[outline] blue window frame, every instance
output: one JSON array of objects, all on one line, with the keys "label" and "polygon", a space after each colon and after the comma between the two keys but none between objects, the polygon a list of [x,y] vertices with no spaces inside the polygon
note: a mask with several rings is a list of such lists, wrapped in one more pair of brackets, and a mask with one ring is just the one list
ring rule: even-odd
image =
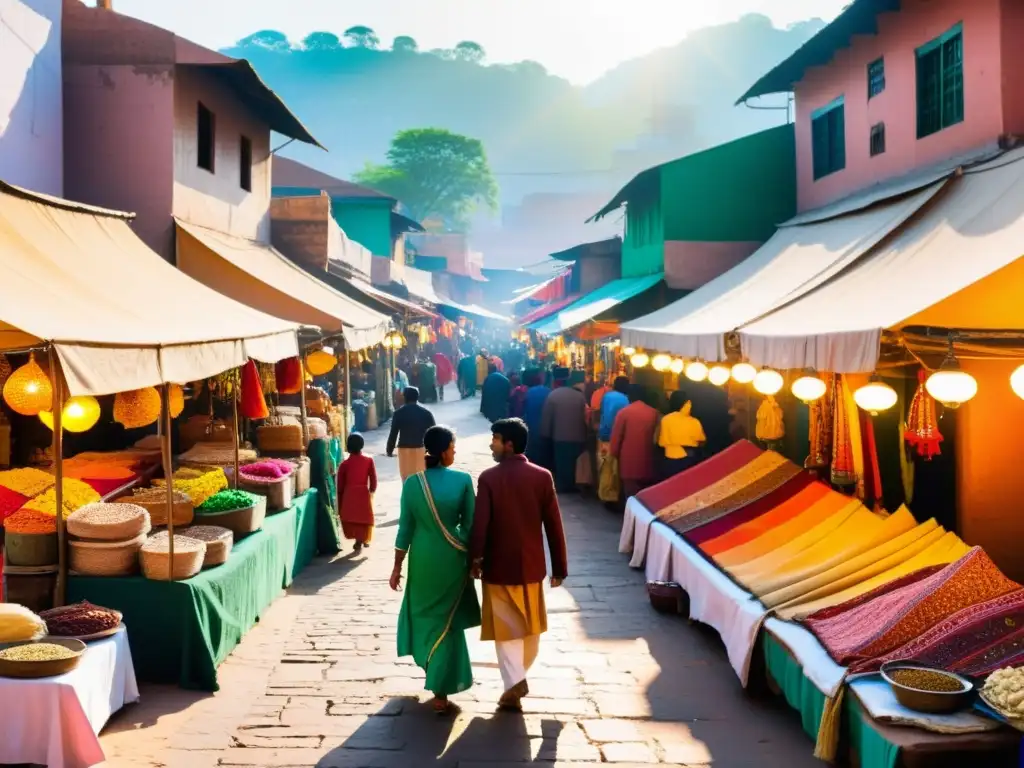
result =
[{"label": "blue window frame", "polygon": [[844,169],[846,164],[845,129],[845,103],[842,96],[811,114],[812,129],[813,178],[817,180]]},{"label": "blue window frame", "polygon": [[943,35],[918,48],[916,52],[917,96],[917,135],[919,139],[932,135],[965,120],[963,64],[963,25],[959,23]]}]

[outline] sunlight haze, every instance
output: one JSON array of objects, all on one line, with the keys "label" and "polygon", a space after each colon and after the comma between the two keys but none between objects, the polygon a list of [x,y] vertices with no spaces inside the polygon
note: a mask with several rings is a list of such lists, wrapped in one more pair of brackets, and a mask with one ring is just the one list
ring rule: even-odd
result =
[{"label": "sunlight haze", "polygon": [[115,10],[158,24],[196,42],[214,48],[224,47],[261,28],[277,29],[298,41],[311,31],[324,30],[340,34],[348,27],[361,24],[375,29],[385,47],[399,34],[415,36],[422,50],[450,47],[467,38],[483,44],[491,63],[536,60],[553,73],[580,84],[590,82],[619,63],[680,41],[692,30],[737,19],[748,12],[768,15],[778,27],[815,17],[831,20],[848,0],[716,0],[712,3],[684,0],[440,0],[112,0]]}]

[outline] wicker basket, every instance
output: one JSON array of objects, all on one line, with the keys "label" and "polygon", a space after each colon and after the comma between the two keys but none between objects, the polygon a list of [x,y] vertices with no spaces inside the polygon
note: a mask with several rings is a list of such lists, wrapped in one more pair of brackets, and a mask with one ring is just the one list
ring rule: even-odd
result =
[{"label": "wicker basket", "polygon": [[[122,497],[116,502],[134,504],[148,510],[152,527],[162,527],[168,524],[166,493],[166,487],[135,490],[133,495]],[[191,498],[186,494],[179,491],[174,491],[173,520],[175,527],[189,525],[193,522],[194,510]]]},{"label": "wicker basket", "polygon": [[79,539],[102,542],[124,542],[149,532],[151,528],[150,516],[146,509],[133,503],[95,503],[86,505],[68,515],[66,526],[69,534]]},{"label": "wicker basket", "polygon": [[296,424],[282,424],[280,425],[270,425],[262,426],[257,429],[257,445],[261,452],[275,452],[302,451],[302,431],[300,426]]},{"label": "wicker basket", "polygon": [[[214,442],[203,442],[195,445],[188,451],[179,456],[180,466],[189,467],[205,467],[214,466],[221,467],[234,466],[234,448],[230,443]],[[240,463],[249,463],[257,460],[257,451],[246,448],[240,448],[238,452]]]},{"label": "wicker basket", "polygon": [[[63,646],[76,654],[72,658],[48,661],[11,661],[0,659],[0,677],[27,679],[36,679],[59,676],[72,671],[77,667],[86,648],[85,644],[81,640],[51,637],[45,637],[36,642]],[[12,643],[5,645],[0,645],[0,649],[30,644],[32,643]]]},{"label": "wicker basket", "polygon": [[125,576],[134,574],[138,567],[139,552],[146,539],[147,534],[143,533],[131,540],[115,542],[102,542],[69,540],[69,566],[71,571],[83,576]]},{"label": "wicker basket", "polygon": [[196,525],[182,530],[181,535],[205,542],[206,546],[206,551],[203,563],[203,569],[223,564],[227,561],[230,555],[234,539],[233,533],[228,529],[217,526]]},{"label": "wicker basket", "polygon": [[291,507],[293,499],[293,484],[292,475],[276,478],[267,478],[250,475],[240,472],[238,484],[239,489],[244,490],[267,497],[267,513],[281,512]]},{"label": "wicker basket", "polygon": [[147,579],[161,581],[180,581],[189,579],[199,573],[203,566],[206,550],[205,542],[181,535],[175,535],[173,539],[174,547],[174,556],[172,565],[169,550],[170,538],[166,532],[161,532],[152,536],[143,544],[139,556],[143,574]]},{"label": "wicker basket", "polygon": [[252,506],[230,511],[211,514],[196,514],[196,520],[203,525],[208,525],[222,527],[232,531],[236,537],[246,535],[261,529],[266,516],[267,506],[266,497],[262,497]]}]

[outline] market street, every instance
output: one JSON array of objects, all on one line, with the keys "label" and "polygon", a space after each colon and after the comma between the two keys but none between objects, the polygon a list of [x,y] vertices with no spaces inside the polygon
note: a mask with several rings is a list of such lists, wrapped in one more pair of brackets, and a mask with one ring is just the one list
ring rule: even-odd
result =
[{"label": "market street", "polygon": [[[211,698],[166,687],[142,686],[143,702],[117,715],[101,739],[111,767],[301,766],[391,768],[411,766],[504,766],[531,762],[742,766],[817,766],[811,741],[802,733],[797,716],[780,701],[754,699],[743,692],[714,633],[653,612],[648,603],[642,574],[629,569],[616,547],[622,518],[591,501],[562,497],[570,557],[570,575],[565,588],[548,594],[551,630],[543,640],[540,660],[530,675],[531,696],[525,700],[525,715],[494,714],[501,687],[493,646],[478,642],[470,631],[476,687],[454,698],[463,711],[456,718],[438,718],[427,709],[421,671],[408,659],[395,659],[395,629],[400,597],[388,589],[400,489],[396,460],[382,456],[386,428],[367,434],[367,453],[374,454],[381,482],[375,503],[378,515],[375,543],[365,556],[344,552],[333,563],[321,558],[305,571],[220,669],[221,691]],[[452,386],[448,402],[432,407],[438,419],[458,432],[456,467],[477,474],[491,465],[487,422],[478,414],[479,400],[459,402]]]}]

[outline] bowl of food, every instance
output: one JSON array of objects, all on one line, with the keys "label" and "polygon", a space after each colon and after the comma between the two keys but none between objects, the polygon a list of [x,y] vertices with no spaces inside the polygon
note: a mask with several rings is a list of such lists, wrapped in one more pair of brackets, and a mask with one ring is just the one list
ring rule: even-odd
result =
[{"label": "bowl of food", "polygon": [[26,643],[12,643],[0,647],[0,677],[31,679],[59,676],[67,673],[76,668],[86,648],[86,644],[79,640],[53,637],[45,637],[37,641]]},{"label": "bowl of food", "polygon": [[889,683],[898,702],[905,707],[919,712],[941,714],[954,712],[971,706],[975,695],[975,684],[966,677],[947,671],[933,668],[916,662],[899,660],[887,662],[881,666],[882,677]]}]

